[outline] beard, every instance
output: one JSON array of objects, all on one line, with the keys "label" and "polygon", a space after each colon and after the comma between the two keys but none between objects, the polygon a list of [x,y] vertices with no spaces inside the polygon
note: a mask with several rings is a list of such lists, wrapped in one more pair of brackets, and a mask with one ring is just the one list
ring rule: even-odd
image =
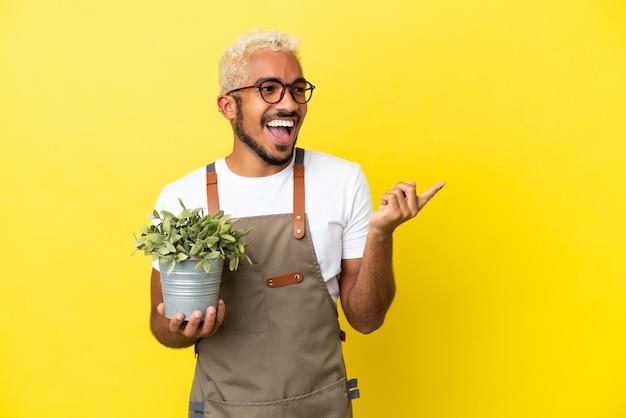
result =
[{"label": "beard", "polygon": [[[237,113],[235,121],[235,132],[239,139],[255,152],[265,163],[275,166],[281,166],[289,163],[292,159],[296,141],[291,145],[277,145],[278,151],[286,151],[290,149],[292,150],[286,158],[277,158],[269,154],[267,150],[261,146],[259,142],[251,136],[246,133],[244,127],[243,114],[241,110],[241,98],[236,97],[235,100],[237,103]],[[262,120],[260,125],[264,126]]]}]

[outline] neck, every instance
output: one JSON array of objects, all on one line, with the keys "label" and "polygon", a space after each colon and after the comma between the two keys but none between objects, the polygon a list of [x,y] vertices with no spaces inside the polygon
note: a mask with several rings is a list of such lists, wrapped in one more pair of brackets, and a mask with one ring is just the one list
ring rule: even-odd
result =
[{"label": "neck", "polygon": [[245,149],[235,146],[231,154],[225,157],[225,160],[228,167],[234,174],[244,177],[266,177],[277,173],[281,171],[291,163],[291,159],[283,165],[276,165],[270,164],[265,161],[249,148]]}]

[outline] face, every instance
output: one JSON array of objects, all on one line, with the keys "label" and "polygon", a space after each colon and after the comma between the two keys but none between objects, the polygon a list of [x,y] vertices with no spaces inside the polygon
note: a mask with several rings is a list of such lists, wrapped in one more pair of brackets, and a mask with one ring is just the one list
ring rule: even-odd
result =
[{"label": "face", "polygon": [[[268,165],[280,166],[288,164],[291,160],[299,131],[307,112],[307,104],[297,103],[286,88],[282,99],[277,103],[271,104],[264,101],[260,94],[259,89],[254,88],[241,91],[234,94],[237,110],[234,127],[236,137]],[[253,85],[265,79],[272,78],[280,80],[284,85],[303,78],[300,64],[292,54],[265,49],[250,54],[248,64],[249,76],[243,86]]]}]

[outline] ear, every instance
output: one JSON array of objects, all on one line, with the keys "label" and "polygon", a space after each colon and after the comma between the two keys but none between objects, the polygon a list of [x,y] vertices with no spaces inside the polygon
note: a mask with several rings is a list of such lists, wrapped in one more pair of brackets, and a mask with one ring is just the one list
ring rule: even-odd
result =
[{"label": "ear", "polygon": [[233,97],[229,96],[222,95],[217,98],[218,111],[227,119],[231,120],[235,119],[236,115],[236,103]]}]

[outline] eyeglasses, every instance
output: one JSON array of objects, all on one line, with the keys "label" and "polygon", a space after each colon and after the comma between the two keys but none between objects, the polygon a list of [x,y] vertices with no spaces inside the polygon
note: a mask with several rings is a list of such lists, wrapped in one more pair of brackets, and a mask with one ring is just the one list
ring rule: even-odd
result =
[{"label": "eyeglasses", "polygon": [[258,89],[263,100],[270,104],[274,104],[279,102],[284,98],[285,88],[288,88],[293,99],[300,104],[306,104],[311,98],[315,86],[304,79],[297,80],[290,84],[285,84],[276,79],[266,79],[254,85],[239,88],[229,91],[227,95],[236,92],[248,89],[254,88]]}]

